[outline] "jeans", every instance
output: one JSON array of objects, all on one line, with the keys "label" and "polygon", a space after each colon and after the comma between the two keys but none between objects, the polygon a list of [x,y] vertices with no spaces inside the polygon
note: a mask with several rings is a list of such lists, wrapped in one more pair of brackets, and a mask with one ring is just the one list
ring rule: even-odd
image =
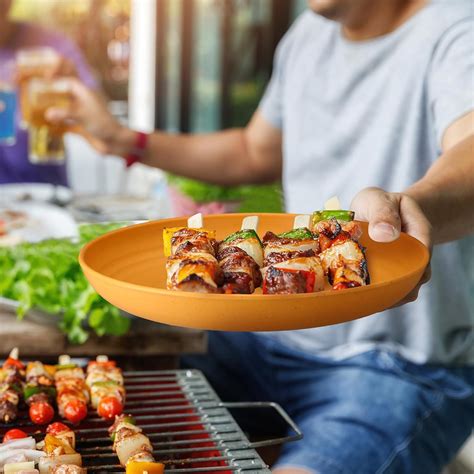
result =
[{"label": "jeans", "polygon": [[[341,361],[334,360],[295,350],[267,337],[251,333],[214,332],[209,334],[209,351],[207,355],[183,358],[183,365],[201,369],[224,401],[277,401],[297,423],[304,433],[304,439],[284,446],[276,466],[299,467],[318,474],[432,474],[438,473],[454,456],[474,428],[474,367],[449,368],[435,365],[417,365],[385,349],[375,349]],[[270,414],[263,411],[259,416],[252,411],[249,417],[236,413],[237,420],[245,431],[257,434],[280,431],[285,427]]]}]

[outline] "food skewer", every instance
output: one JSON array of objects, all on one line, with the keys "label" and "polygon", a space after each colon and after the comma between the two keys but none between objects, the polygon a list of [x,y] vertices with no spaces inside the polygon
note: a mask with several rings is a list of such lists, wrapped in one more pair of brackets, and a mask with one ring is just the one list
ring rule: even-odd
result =
[{"label": "food skewer", "polygon": [[125,391],[122,371],[116,366],[116,362],[103,355],[98,355],[95,361],[90,361],[87,368],[86,383],[90,391],[92,407],[97,410],[99,416],[105,419],[115,419],[115,417],[122,414],[125,400]]},{"label": "food skewer", "polygon": [[324,290],[324,271],[317,255],[319,248],[318,241],[309,229],[310,216],[303,215],[295,217],[293,229],[278,235],[268,231],[263,238],[265,261],[262,269],[263,279],[263,294],[281,294],[310,293]]},{"label": "food skewer", "polygon": [[84,372],[81,367],[71,362],[71,358],[67,355],[63,355],[59,357],[59,364],[56,366],[55,379],[57,395],[57,403],[60,416],[75,424],[83,420],[87,415],[87,407],[89,400],[89,392],[85,380]]},{"label": "food skewer", "polygon": [[83,474],[87,471],[82,468],[82,458],[80,454],[75,451],[75,434],[70,428],[62,423],[57,422],[48,426],[47,433],[43,442],[37,445],[43,448],[45,455],[39,459],[38,469],[40,474]]},{"label": "food skewer", "polygon": [[121,465],[126,468],[126,474],[164,474],[164,464],[156,462],[152,454],[153,448],[149,439],[136,424],[132,416],[128,415],[122,415],[117,417],[114,424],[110,427],[109,431],[113,444],[113,449],[117,454]]},{"label": "food skewer", "polygon": [[169,256],[166,264],[167,276],[167,288],[182,291],[205,293],[219,293],[223,278],[223,273],[216,259],[215,252],[216,247],[215,232],[203,229],[202,214],[198,214],[188,219],[188,227],[175,229],[165,229],[163,235],[165,249],[169,248]]},{"label": "food skewer", "polygon": [[255,216],[243,218],[242,225],[240,230],[230,235],[219,244],[217,255],[218,262],[223,271],[224,280],[223,291],[228,294],[251,294],[262,284],[262,277],[260,268],[263,264],[263,246],[257,233],[259,218]]},{"label": "food skewer", "polygon": [[[324,270],[334,290],[337,290],[362,286],[369,284],[370,280],[364,248],[360,245],[359,241],[362,231],[359,225],[354,220],[354,212],[340,209],[338,203],[331,202],[331,209],[313,212],[311,228],[317,234],[321,252],[320,257]],[[327,202],[325,207],[329,207]]]},{"label": "food skewer", "polygon": [[53,400],[56,398],[56,390],[54,384],[54,379],[55,367],[45,365],[38,361],[27,363],[26,374],[26,383],[23,390],[24,399],[29,408],[29,415],[32,422],[36,424],[45,424],[50,423],[54,416]]},{"label": "food skewer", "polygon": [[17,418],[18,412],[18,407],[23,388],[25,377],[25,369],[24,365],[19,359],[19,352],[18,348],[14,348],[0,370],[0,421],[3,423],[8,423],[13,421]]}]

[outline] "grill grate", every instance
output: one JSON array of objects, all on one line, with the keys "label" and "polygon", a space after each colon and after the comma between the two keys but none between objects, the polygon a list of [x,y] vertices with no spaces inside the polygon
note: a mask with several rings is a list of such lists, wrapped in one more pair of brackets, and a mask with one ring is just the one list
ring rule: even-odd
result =
[{"label": "grill grate", "polygon": [[[179,371],[148,371],[124,373],[127,398],[125,412],[132,414],[153,445],[155,458],[166,465],[166,474],[210,472],[260,474],[271,472],[255,450],[256,447],[300,439],[303,435],[278,405],[271,403],[222,403],[200,371],[194,370],[181,370]],[[84,465],[90,473],[124,473],[123,469],[118,463],[118,458],[112,450],[111,442],[107,432],[110,422],[105,422],[93,413],[76,429],[77,450],[82,456]],[[271,407],[277,410],[297,434],[289,437],[256,443],[250,443],[229,412],[227,408]],[[13,426],[21,427],[32,434],[39,433],[24,415]]]}]

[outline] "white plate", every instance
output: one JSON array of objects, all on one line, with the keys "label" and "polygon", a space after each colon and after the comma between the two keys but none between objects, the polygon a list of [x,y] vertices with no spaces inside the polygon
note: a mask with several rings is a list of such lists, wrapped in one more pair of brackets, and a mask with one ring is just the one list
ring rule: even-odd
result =
[{"label": "white plate", "polygon": [[34,202],[11,202],[7,205],[6,203],[0,203],[0,208],[23,212],[27,217],[25,225],[17,229],[12,230],[9,234],[14,238],[18,236],[18,240],[29,242],[36,242],[51,238],[77,237],[78,233],[77,225],[75,221],[68,212],[61,208],[49,204]]},{"label": "white plate", "polygon": [[99,222],[112,221],[154,220],[163,217],[163,212],[162,205],[159,200],[154,199],[123,195],[93,195],[89,196],[75,197],[69,208],[74,216],[80,221]]},{"label": "white plate", "polygon": [[4,205],[9,204],[15,201],[32,201],[49,202],[54,199],[66,204],[72,200],[72,192],[70,189],[63,186],[55,186],[45,183],[20,183],[18,184],[6,184],[0,185],[0,205]]}]

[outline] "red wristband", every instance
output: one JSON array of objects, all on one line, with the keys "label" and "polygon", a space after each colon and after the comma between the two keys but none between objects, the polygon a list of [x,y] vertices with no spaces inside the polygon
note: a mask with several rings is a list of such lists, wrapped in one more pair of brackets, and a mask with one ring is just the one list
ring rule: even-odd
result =
[{"label": "red wristband", "polygon": [[142,158],[145,152],[148,140],[148,134],[141,132],[136,132],[134,145],[131,151],[128,155],[124,157],[126,164],[127,168],[140,161]]}]

